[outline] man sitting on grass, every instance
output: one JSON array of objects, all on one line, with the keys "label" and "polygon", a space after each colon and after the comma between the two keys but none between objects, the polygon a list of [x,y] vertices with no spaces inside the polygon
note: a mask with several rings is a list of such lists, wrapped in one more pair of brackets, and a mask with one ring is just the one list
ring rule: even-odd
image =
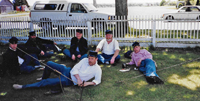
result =
[{"label": "man sitting on grass", "polygon": [[[15,84],[13,86],[14,89],[22,89],[34,87],[39,87],[52,86],[56,86],[60,85],[60,81],[64,87],[65,86],[69,86],[75,84],[73,85],[77,85],[78,82],[78,86],[82,86],[97,85],[101,83],[101,81],[102,71],[100,67],[97,63],[97,52],[91,51],[90,50],[88,57],[83,59],[78,63],[71,69],[70,67],[66,67],[62,65],[52,62],[51,61],[47,62],[47,65],[56,70],[60,72],[67,77],[62,76],[62,74],[59,80],[59,78],[49,78],[50,75],[53,70],[46,66],[45,71],[44,69],[43,75],[41,81],[36,83],[23,85]],[[63,90],[60,88],[50,92],[53,93],[59,93]],[[87,81],[91,79],[93,78],[95,79],[91,82]],[[84,80],[89,82],[84,82],[84,85],[82,85]],[[68,79],[69,77],[70,79]],[[60,80],[61,78],[61,81]]]},{"label": "man sitting on grass", "polygon": [[130,65],[131,65],[135,64],[139,69],[146,77],[147,82],[150,84],[164,84],[164,83],[159,77],[156,72],[156,67],[155,63],[152,58],[152,54],[146,50],[144,49],[141,50],[140,48],[140,44],[138,42],[134,42],[132,45],[133,47],[134,53],[132,53],[132,58],[131,56],[132,60],[128,63],[125,64]]}]

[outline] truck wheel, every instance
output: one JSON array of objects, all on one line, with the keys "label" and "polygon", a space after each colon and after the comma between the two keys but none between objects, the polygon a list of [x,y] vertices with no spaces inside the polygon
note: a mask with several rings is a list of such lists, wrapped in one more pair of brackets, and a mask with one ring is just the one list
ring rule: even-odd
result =
[{"label": "truck wheel", "polygon": [[200,14],[196,19],[200,22]]},{"label": "truck wheel", "polygon": [[[168,16],[167,16],[165,20],[174,20],[174,17],[170,15]],[[167,21],[170,22],[172,21]]]}]

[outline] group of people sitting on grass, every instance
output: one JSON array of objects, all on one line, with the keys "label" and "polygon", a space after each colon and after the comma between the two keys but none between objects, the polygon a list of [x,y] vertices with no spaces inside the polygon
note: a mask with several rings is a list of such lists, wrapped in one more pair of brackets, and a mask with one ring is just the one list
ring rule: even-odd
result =
[{"label": "group of people sitting on grass", "polygon": [[[36,79],[41,81],[31,84],[21,85],[17,84],[13,84],[13,89],[22,89],[34,87],[38,87],[53,86],[54,89],[46,94],[53,94],[62,92],[62,88],[61,85],[65,86],[76,85],[83,87],[91,85],[97,85],[101,83],[102,72],[101,67],[97,64],[107,64],[116,65],[120,60],[120,56],[119,54],[120,50],[118,41],[113,38],[113,33],[110,29],[105,31],[105,39],[102,39],[97,46],[95,51],[89,51],[87,41],[83,36],[81,29],[76,29],[76,36],[71,39],[70,49],[60,49],[53,41],[42,39],[36,36],[35,31],[29,32],[29,38],[27,42],[23,45],[18,45],[17,47],[18,40],[16,37],[12,37],[9,41],[9,47],[7,51],[3,55],[3,60],[1,68],[0,67],[1,72],[1,76],[7,74],[11,77],[15,77],[17,75],[21,73],[29,73],[36,69],[40,67],[40,70],[43,70],[43,77]],[[140,49],[140,45],[137,41],[132,44],[134,52],[130,52],[131,56],[131,62],[123,64],[123,68],[121,72],[127,71],[126,66],[129,65],[136,65],[137,69],[145,75],[146,79],[149,84],[162,84],[164,83],[156,73],[156,66],[151,53],[144,49]],[[73,68],[64,66],[64,65],[49,61],[44,65],[46,66],[41,65],[38,59],[42,57],[48,57],[54,54],[54,52],[63,52],[64,55],[74,61],[80,60]],[[57,78],[49,78],[51,73],[53,72],[61,76]],[[101,51],[102,54],[97,54]],[[89,80],[95,78],[91,81]]]}]

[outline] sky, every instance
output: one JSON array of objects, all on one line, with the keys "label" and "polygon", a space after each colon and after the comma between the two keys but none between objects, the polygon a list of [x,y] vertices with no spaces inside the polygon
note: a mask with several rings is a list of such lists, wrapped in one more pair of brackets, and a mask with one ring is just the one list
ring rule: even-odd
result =
[{"label": "sky", "polygon": [[[128,0],[128,3],[145,3],[158,2],[160,3],[162,0]],[[96,0],[97,4],[101,4],[110,3],[108,4],[112,3],[115,3],[115,0]],[[93,0],[70,0],[73,1],[78,1],[90,3],[93,3]],[[34,0],[27,0],[27,1],[31,7],[34,3],[36,1]],[[46,0],[36,0],[39,1],[48,1]],[[176,0],[170,0],[171,1],[178,1]],[[169,1],[167,0],[165,0],[167,1]]]}]

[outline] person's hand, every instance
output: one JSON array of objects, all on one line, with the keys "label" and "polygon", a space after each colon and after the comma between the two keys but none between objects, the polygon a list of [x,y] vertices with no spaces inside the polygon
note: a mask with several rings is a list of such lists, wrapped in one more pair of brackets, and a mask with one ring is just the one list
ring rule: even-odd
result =
[{"label": "person's hand", "polygon": [[56,41],[55,43],[54,41],[54,45],[57,45]]},{"label": "person's hand", "polygon": [[83,83],[81,79],[79,79],[78,81],[77,79],[78,86],[83,86],[82,83]]},{"label": "person's hand", "polygon": [[72,58],[72,60],[75,60],[75,55],[73,53]]},{"label": "person's hand", "polygon": [[114,64],[115,60],[115,58],[113,58],[110,60],[110,64]]},{"label": "person's hand", "polygon": [[45,54],[44,51],[40,51],[42,52],[39,54],[44,55]]},{"label": "person's hand", "polygon": [[139,67],[141,63],[142,60],[140,59],[137,64],[138,66]]},{"label": "person's hand", "polygon": [[81,58],[81,55],[80,54],[76,57]]}]

